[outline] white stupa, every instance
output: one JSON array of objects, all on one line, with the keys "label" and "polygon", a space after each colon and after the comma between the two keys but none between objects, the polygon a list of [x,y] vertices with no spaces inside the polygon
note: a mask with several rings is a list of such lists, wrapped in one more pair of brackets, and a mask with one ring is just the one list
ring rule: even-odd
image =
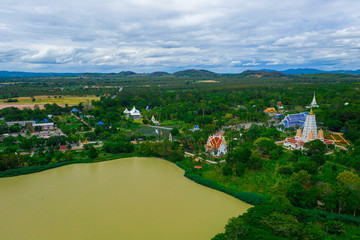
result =
[{"label": "white stupa", "polygon": [[316,101],[315,95],[315,91],[314,94],[314,96],[312,101],[310,105],[310,108],[315,108],[319,107],[319,106]]},{"label": "white stupa", "polygon": [[305,142],[311,140],[317,139],[317,127],[315,115],[314,116],[313,112],[311,108],[310,114],[307,115],[305,123],[304,123],[302,135],[301,137]]}]

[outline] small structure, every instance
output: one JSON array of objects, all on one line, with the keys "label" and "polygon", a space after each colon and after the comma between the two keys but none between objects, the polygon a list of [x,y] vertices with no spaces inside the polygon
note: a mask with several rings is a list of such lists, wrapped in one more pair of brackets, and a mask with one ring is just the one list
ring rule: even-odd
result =
[{"label": "small structure", "polygon": [[214,156],[222,156],[226,154],[227,152],[227,145],[224,136],[221,135],[223,135],[223,131],[219,131],[217,134],[209,137],[205,146],[205,150]]},{"label": "small structure", "polygon": [[129,117],[130,111],[126,108],[123,113],[127,116],[125,117]]},{"label": "small structure", "polygon": [[97,122],[97,125],[101,125],[105,124],[101,121]]},{"label": "small structure", "polygon": [[35,128],[36,127],[41,127],[42,130],[48,130],[46,131],[53,130],[55,129],[54,124],[54,122],[47,122],[45,123],[34,123],[31,125]]},{"label": "small structure", "polygon": [[307,116],[302,131],[300,127],[298,129],[295,137],[290,138],[286,138],[284,142],[284,145],[293,149],[299,149],[303,150],[304,148],[304,144],[307,142],[312,141],[316,139],[318,139],[325,143],[326,145],[333,144],[334,144],[334,141],[324,139],[324,134],[322,129],[318,130],[317,132],[317,127],[315,115],[314,116],[313,112],[311,108],[310,114]]},{"label": "small structure", "polygon": [[275,116],[277,114],[277,110],[275,108],[272,107],[268,108],[267,108],[263,111],[270,116]]},{"label": "small structure", "polygon": [[280,110],[284,109],[284,108],[281,102],[279,101],[277,104],[277,109]]},{"label": "small structure", "polygon": [[64,151],[68,150],[67,146],[65,145],[61,145],[59,149],[60,151]]},{"label": "small structure", "polygon": [[285,128],[295,127],[299,127],[302,128],[306,120],[306,118],[309,113],[310,112],[301,112],[303,113],[295,114],[291,114],[286,116],[279,124],[280,125],[281,125]]},{"label": "small structure", "polygon": [[173,140],[172,134],[170,132],[169,137],[169,141],[172,142]]},{"label": "small structure", "polygon": [[35,121],[12,121],[8,122],[5,122],[7,125],[9,127],[13,125],[18,124],[18,125],[23,127],[27,125],[25,124],[31,123],[29,124],[33,124],[31,125],[35,124]]},{"label": "small structure", "polygon": [[81,112],[76,108],[74,108],[69,112],[76,113]]},{"label": "small structure", "polygon": [[267,108],[263,111],[266,113],[276,113],[277,112],[275,108],[271,107],[269,108]]},{"label": "small structure", "polygon": [[193,132],[197,131],[201,131],[203,129],[200,129],[198,125],[195,125],[194,128],[190,129],[189,130]]},{"label": "small structure", "polygon": [[159,121],[156,120],[154,116],[154,114],[151,119],[151,122],[155,124],[159,124]]}]

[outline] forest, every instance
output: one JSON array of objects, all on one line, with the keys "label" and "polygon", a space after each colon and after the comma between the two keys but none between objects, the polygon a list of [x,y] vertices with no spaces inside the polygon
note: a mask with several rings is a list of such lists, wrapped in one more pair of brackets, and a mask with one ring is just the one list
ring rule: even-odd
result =
[{"label": "forest", "polygon": [[[243,215],[229,220],[223,233],[217,235],[212,239],[360,239],[359,223],[360,191],[360,101],[359,96],[360,76],[341,73],[327,73],[292,75],[275,72],[248,71],[238,74],[218,74],[203,70],[188,70],[170,74],[160,72],[149,74],[138,74],[130,72],[123,72],[116,74],[83,74],[76,76],[0,78],[0,103],[12,103],[21,97],[36,98],[40,96],[97,96],[100,100],[92,100],[73,105],[45,104],[43,110],[34,104],[33,108],[19,109],[15,107],[7,107],[0,110],[0,176],[4,177],[39,171],[74,162],[91,162],[107,160],[117,156],[151,156],[160,157],[176,163],[185,170],[185,176],[201,184],[227,193],[255,206]],[[305,144],[305,150],[288,150],[278,143],[289,137],[295,136],[296,128],[280,129],[278,124],[286,115],[309,111],[306,107],[311,103],[315,91],[319,108],[313,108],[318,128],[324,129],[324,135],[340,134],[349,144],[327,145],[317,139]],[[205,151],[205,145],[209,136],[216,134],[219,130],[223,130],[228,152],[224,157],[214,156]],[[29,123],[9,125],[13,121],[34,121],[38,123],[55,123],[56,131],[46,131]],[[141,111],[141,120],[125,116],[124,110],[135,107]],[[275,107],[279,101],[284,107],[276,117],[265,113],[266,108]],[[209,159],[216,164],[211,164],[198,159]],[[160,125],[152,122],[153,115]],[[201,130],[193,131],[195,124]],[[185,152],[194,155],[185,157]]]}]

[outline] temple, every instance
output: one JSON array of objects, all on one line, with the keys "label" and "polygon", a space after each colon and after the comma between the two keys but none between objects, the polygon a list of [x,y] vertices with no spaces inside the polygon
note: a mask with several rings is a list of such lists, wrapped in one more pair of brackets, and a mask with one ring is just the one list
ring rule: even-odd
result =
[{"label": "temple", "polygon": [[310,113],[308,112],[301,112],[303,113],[295,114],[291,114],[286,116],[279,124],[280,126],[281,124],[284,128],[297,127],[302,128],[306,120],[307,116]]},{"label": "temple", "polygon": [[301,128],[298,128],[298,129],[295,137],[290,138],[286,138],[284,142],[284,146],[289,147],[293,149],[298,149],[302,150],[304,149],[304,145],[305,143],[313,140],[318,139],[325,143],[326,145],[333,144],[335,143],[333,141],[324,139],[324,135],[323,130],[320,129],[319,132],[317,129],[316,118],[311,108],[310,114],[307,115],[306,120],[301,131]]},{"label": "temple", "polygon": [[132,119],[137,119],[137,120],[141,119],[141,115],[140,111],[135,108],[135,105],[131,111],[130,111],[126,108],[123,113],[127,116],[126,117],[132,116],[134,118]]},{"label": "temple", "polygon": [[227,145],[224,136],[221,135],[223,135],[223,131],[219,131],[217,134],[209,137],[207,142],[205,146],[206,151],[211,153],[212,155],[217,156],[222,156],[226,154],[227,152]]}]

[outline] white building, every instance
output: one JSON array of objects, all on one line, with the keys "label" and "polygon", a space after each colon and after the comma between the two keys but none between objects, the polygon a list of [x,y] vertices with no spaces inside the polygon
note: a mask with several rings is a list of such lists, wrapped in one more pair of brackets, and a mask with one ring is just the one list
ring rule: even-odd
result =
[{"label": "white building", "polygon": [[135,105],[131,111],[130,111],[126,108],[123,113],[127,116],[126,117],[132,116],[134,118],[132,119],[137,119],[137,120],[141,119],[141,112],[135,108]]},{"label": "white building", "polygon": [[35,123],[32,125],[34,128],[39,126],[39,128],[40,126],[42,130],[54,130],[54,123],[52,122],[48,122],[50,123]]}]

